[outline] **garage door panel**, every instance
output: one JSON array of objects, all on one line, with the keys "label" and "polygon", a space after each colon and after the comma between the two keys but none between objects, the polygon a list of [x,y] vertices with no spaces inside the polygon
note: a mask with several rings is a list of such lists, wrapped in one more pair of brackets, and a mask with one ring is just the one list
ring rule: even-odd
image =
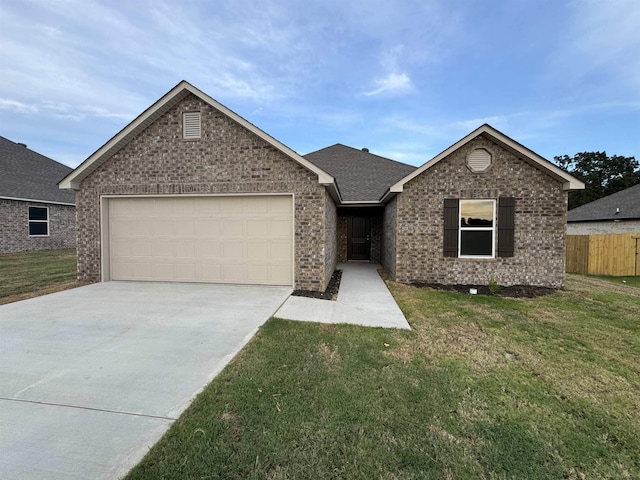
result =
[{"label": "garage door panel", "polygon": [[111,279],[118,280],[181,281],[291,285],[293,267],[292,196],[232,196],[218,197],[109,198],[109,243],[111,262]]}]

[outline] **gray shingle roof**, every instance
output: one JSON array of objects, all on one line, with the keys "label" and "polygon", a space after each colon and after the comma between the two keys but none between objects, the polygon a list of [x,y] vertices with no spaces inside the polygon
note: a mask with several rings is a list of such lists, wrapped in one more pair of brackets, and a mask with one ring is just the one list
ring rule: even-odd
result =
[{"label": "gray shingle roof", "polygon": [[59,189],[57,183],[72,171],[71,168],[29,149],[23,145],[18,144],[0,136],[0,197],[16,198],[56,203],[75,203],[75,196],[73,191]]},{"label": "gray shingle roof", "polygon": [[[592,221],[605,220],[621,220],[640,219],[640,184],[639,184],[591,202],[573,209],[568,212],[568,222]],[[618,208],[620,213],[615,213]]]},{"label": "gray shingle roof", "polygon": [[321,168],[335,178],[342,197],[343,201],[379,201],[389,187],[416,169],[416,167],[399,162],[370,153],[340,144],[338,144],[304,155],[304,158]]}]

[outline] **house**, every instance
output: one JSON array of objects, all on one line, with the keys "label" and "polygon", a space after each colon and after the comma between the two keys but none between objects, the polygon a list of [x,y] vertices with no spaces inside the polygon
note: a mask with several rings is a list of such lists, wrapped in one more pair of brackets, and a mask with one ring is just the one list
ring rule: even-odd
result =
[{"label": "house", "polygon": [[59,189],[57,183],[72,171],[72,169],[30,149],[24,144],[16,143],[0,136],[0,253],[69,248],[75,247],[75,208],[73,191]]},{"label": "house", "polygon": [[491,280],[503,285],[523,284],[556,287],[563,286],[567,191],[584,187],[578,180],[490,126],[484,124],[418,169],[338,144],[303,157],[185,81],[180,83],[133,121],[60,182],[60,187],[76,189],[77,215],[78,269],[80,278],[87,281],[142,280],[290,285],[301,290],[324,291],[339,260],[379,261],[397,281],[409,283],[485,284]]},{"label": "house", "polygon": [[629,233],[640,233],[640,184],[639,184],[575,208],[568,212],[567,235],[583,235]]}]

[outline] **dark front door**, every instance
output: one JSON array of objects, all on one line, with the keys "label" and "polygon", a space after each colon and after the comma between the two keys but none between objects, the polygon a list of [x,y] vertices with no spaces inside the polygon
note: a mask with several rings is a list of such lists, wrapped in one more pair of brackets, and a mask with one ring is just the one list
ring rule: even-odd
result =
[{"label": "dark front door", "polygon": [[357,217],[348,217],[347,260],[370,260],[371,240],[371,226],[369,217]]}]

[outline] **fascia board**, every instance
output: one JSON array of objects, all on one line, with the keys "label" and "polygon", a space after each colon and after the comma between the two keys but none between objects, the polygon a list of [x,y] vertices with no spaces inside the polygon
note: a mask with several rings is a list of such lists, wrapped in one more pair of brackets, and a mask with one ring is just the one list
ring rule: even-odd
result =
[{"label": "fascia board", "polygon": [[182,91],[188,91],[229,117],[289,157],[317,175],[319,184],[327,185],[335,183],[333,177],[260,129],[214,99],[184,80],[180,83],[157,101],[87,159],[73,171],[59,182],[59,188],[64,189],[70,188],[75,190],[79,189],[80,183],[92,170],[93,165],[104,155],[120,143],[126,140],[128,136],[151,123],[157,113],[168,106]]},{"label": "fascia board", "polygon": [[405,184],[436,164],[443,159],[473,139],[482,134],[485,133],[503,143],[507,146],[532,162],[548,173],[562,181],[564,190],[576,190],[585,188],[585,184],[579,180],[532,151],[498,131],[489,125],[484,124],[433,158],[411,173],[390,187],[389,193],[401,193]]}]

